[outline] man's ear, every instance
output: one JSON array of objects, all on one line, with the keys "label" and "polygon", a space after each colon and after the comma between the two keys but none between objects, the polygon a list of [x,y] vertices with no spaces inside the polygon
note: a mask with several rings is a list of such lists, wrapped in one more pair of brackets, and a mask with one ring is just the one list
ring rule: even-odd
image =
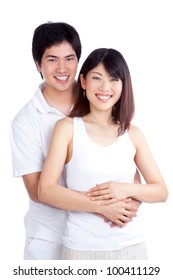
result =
[{"label": "man's ear", "polygon": [[35,61],[36,68],[39,73],[41,73],[41,67],[38,62]]},{"label": "man's ear", "polygon": [[36,68],[37,70],[40,74],[42,79],[44,79],[41,71],[41,67],[38,62],[35,61]]}]

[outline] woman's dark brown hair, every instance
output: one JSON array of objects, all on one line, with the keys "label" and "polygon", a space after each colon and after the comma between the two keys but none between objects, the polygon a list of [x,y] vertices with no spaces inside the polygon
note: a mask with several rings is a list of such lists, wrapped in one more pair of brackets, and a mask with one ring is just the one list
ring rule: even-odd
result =
[{"label": "woman's dark brown hair", "polygon": [[121,79],[122,83],[122,93],[120,98],[117,103],[113,107],[112,112],[112,116],[115,124],[119,124],[119,135],[122,135],[129,128],[132,117],[133,118],[135,109],[133,92],[131,78],[128,66],[124,58],[121,53],[114,49],[108,48],[110,49],[104,48],[100,48],[95,50],[87,57],[82,66],[79,75],[77,82],[77,90],[75,98],[75,103],[72,111],[69,116],[72,117],[82,117],[86,115],[90,112],[90,107],[89,102],[87,98],[83,96],[83,89],[81,86],[80,78],[80,74],[83,74],[84,80],[89,72],[97,66],[97,65],[102,64],[111,77],[118,79]]}]

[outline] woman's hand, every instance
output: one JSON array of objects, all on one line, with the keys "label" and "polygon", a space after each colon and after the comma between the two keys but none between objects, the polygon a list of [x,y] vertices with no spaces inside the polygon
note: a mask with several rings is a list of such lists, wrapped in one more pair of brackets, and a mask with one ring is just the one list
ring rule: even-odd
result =
[{"label": "woman's hand", "polygon": [[96,201],[97,201],[106,200],[102,202],[103,205],[107,205],[127,198],[130,197],[130,189],[131,184],[121,183],[113,182],[109,181],[111,182],[106,182],[101,184],[97,184],[96,186],[92,188],[87,192],[87,196],[91,198],[91,200]]}]

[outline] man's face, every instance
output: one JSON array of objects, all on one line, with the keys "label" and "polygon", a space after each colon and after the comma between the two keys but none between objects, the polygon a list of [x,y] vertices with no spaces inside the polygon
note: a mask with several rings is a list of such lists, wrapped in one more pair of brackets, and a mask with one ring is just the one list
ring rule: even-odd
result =
[{"label": "man's face", "polygon": [[54,45],[49,48],[46,49],[44,53],[42,58],[41,65],[37,65],[37,67],[38,71],[42,73],[45,82],[45,86],[49,88],[52,90],[60,92],[68,91],[71,87],[75,78],[77,70],[78,64],[76,53],[68,42],[65,41],[59,44],[55,45]]}]

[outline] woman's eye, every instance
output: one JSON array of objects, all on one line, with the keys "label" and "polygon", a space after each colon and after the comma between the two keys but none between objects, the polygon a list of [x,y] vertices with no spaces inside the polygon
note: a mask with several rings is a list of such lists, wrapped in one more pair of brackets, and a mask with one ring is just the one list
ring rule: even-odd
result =
[{"label": "woman's eye", "polygon": [[93,76],[94,81],[95,80],[99,80],[100,78],[96,76]]},{"label": "woman's eye", "polygon": [[117,78],[112,78],[111,81],[117,81],[117,82],[121,79]]}]

